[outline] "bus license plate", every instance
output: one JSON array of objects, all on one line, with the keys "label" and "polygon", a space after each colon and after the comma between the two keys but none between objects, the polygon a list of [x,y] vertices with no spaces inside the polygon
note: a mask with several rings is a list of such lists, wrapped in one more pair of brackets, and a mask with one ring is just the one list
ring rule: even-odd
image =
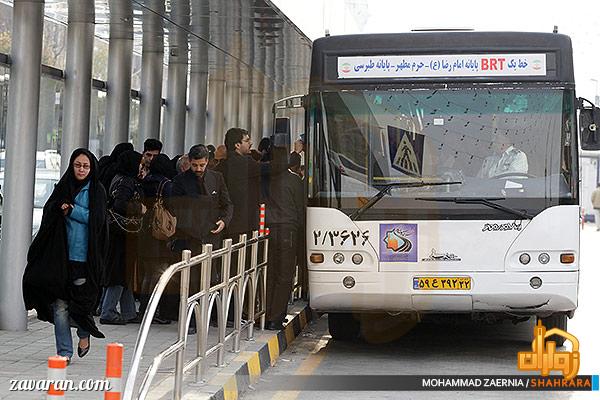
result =
[{"label": "bus license plate", "polygon": [[413,289],[418,290],[471,290],[471,277],[413,277]]}]

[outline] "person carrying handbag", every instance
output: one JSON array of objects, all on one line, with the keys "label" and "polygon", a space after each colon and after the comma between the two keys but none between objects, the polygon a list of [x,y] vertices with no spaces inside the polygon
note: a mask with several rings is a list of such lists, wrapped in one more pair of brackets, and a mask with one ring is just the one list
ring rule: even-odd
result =
[{"label": "person carrying handbag", "polygon": [[[141,322],[153,290],[160,277],[169,265],[177,261],[175,256],[168,246],[170,238],[174,233],[176,220],[165,207],[166,201],[171,195],[172,183],[167,177],[171,169],[171,162],[165,154],[159,154],[151,161],[148,175],[143,179],[142,184],[144,195],[144,203],[148,211],[144,216],[143,229],[139,236],[138,249],[141,277],[140,304],[139,315],[135,322]],[[158,310],[153,319],[154,324],[169,324],[171,315],[167,315],[165,311],[170,307],[164,305],[169,302],[170,295],[177,296],[178,287],[174,288],[169,285]],[[160,230],[155,221],[159,208],[161,213],[173,217],[171,230]]]},{"label": "person carrying handbag", "polygon": [[[133,291],[134,282],[133,278],[137,255],[136,238],[142,228],[142,218],[146,211],[146,207],[143,203],[143,191],[137,177],[142,156],[139,152],[127,151],[119,156],[116,176],[112,180],[109,190],[108,212],[110,231],[108,266],[108,285],[105,290],[100,317],[100,324],[123,325],[137,316]],[[120,303],[120,313],[116,308]]]}]

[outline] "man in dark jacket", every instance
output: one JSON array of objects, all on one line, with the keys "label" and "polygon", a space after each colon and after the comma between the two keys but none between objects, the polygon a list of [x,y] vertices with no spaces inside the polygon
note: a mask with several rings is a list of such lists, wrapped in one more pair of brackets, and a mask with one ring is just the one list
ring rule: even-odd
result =
[{"label": "man in dark jacket", "polygon": [[173,181],[172,194],[169,208],[173,210],[177,218],[177,238],[186,242],[183,248],[189,248],[195,255],[200,253],[202,244],[213,244],[215,250],[221,247],[222,232],[232,222],[233,206],[225,182],[221,173],[207,169],[208,161],[208,150],[202,145],[196,145],[191,148],[188,154],[190,163],[190,169],[176,176]]},{"label": "man in dark jacket", "polygon": [[240,128],[231,128],[226,132],[225,143],[227,150],[227,158],[219,163],[216,170],[223,174],[234,207],[232,223],[227,227],[227,237],[232,238],[236,243],[240,234],[246,233],[250,236],[252,231],[258,229],[260,200],[260,165],[250,157],[250,152],[252,143],[248,131]]},{"label": "man in dark jacket", "polygon": [[[179,251],[189,248],[194,256],[201,253],[203,244],[212,244],[215,250],[221,248],[222,232],[232,222],[233,207],[222,173],[207,169],[209,158],[208,149],[202,145],[194,145],[189,152],[190,169],[176,176],[173,181],[172,194],[169,207],[174,213],[177,218],[177,228],[175,244],[172,250]],[[196,293],[200,288],[200,272],[198,268],[193,268],[190,275],[190,293]],[[212,282],[219,281],[218,263],[213,263],[211,277]],[[189,335],[195,333],[195,319],[193,319],[188,330]]]},{"label": "man in dark jacket", "polygon": [[283,329],[282,323],[287,313],[287,304],[291,294],[299,243],[304,233],[305,215],[303,182],[299,175],[300,167],[300,156],[294,152],[288,165],[287,159],[287,152],[285,148],[274,148],[270,171],[270,177],[269,192],[266,201],[266,223],[270,230],[267,277],[266,328],[272,330]]}]

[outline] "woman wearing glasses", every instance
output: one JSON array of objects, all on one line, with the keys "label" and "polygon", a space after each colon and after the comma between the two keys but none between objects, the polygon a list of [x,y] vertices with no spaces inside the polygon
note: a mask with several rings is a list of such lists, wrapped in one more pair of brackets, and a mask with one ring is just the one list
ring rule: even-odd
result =
[{"label": "woman wearing glasses", "polygon": [[38,318],[54,324],[57,355],[66,357],[70,363],[73,353],[71,327],[76,327],[79,340],[77,352],[80,357],[84,357],[90,349],[90,335],[99,338],[105,338],[96,326],[92,314],[95,308],[104,274],[108,230],[106,220],[106,193],[97,176],[97,161],[94,155],[86,149],[77,149],[71,155],[68,169],[62,177],[45,205],[40,229],[29,249],[26,269],[23,278],[23,292],[26,309],[36,309]]}]

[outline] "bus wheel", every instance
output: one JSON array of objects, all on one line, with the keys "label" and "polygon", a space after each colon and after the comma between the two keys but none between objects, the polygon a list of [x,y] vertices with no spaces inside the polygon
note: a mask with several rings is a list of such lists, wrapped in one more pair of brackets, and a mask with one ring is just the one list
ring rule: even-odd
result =
[{"label": "bus wheel", "polygon": [[[567,332],[567,321],[568,317],[564,314],[553,314],[545,318],[538,318],[538,322],[541,319],[543,325],[549,330],[553,328],[557,328]],[[552,335],[547,339],[554,341],[557,346],[561,346],[565,343],[565,338],[561,336],[556,335]]]},{"label": "bus wheel", "polygon": [[328,313],[328,325],[330,334],[334,340],[349,341],[358,340],[360,333],[360,320],[355,318],[352,313]]}]

